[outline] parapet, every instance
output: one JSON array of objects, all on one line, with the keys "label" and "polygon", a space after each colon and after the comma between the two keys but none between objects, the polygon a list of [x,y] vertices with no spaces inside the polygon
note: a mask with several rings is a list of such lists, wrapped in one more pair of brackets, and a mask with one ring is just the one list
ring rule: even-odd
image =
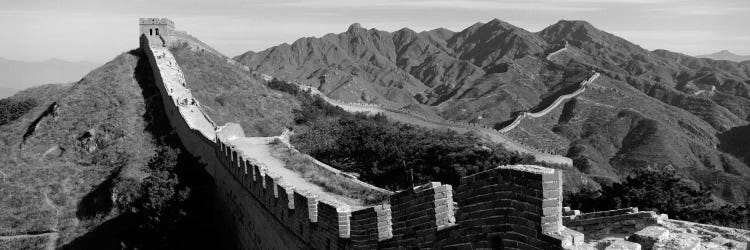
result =
[{"label": "parapet", "polygon": [[139,20],[139,24],[142,25],[165,25],[169,27],[174,28],[175,27],[174,22],[167,18],[140,18]]},{"label": "parapet", "polygon": [[628,235],[636,232],[648,226],[655,225],[662,221],[662,216],[658,215],[652,211],[640,211],[636,208],[629,208],[580,214],[577,210],[571,212],[563,217],[563,224],[567,227],[581,232],[590,237],[596,238],[602,236],[613,234]]},{"label": "parapet", "polygon": [[[373,246],[372,239],[379,239],[378,248],[481,248],[560,249],[582,241],[582,235],[562,226],[561,203],[562,186],[561,171],[527,164],[500,167],[461,178],[461,184],[454,190],[451,186],[433,182],[392,195],[389,209],[392,225],[392,238],[388,239],[375,234],[376,230],[370,230],[372,236],[362,238],[372,240],[364,246]],[[360,213],[368,213],[372,216],[377,210],[373,209],[367,212],[354,211],[352,215],[352,220],[359,219]],[[369,224],[375,223],[376,219],[369,218]],[[570,235],[575,235],[574,241]]]}]

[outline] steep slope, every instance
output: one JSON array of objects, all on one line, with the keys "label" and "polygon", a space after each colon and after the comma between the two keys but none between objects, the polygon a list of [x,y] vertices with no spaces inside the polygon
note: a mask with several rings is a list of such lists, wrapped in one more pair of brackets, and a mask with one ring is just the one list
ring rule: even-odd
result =
[{"label": "steep slope", "polygon": [[[478,23],[460,32],[439,29],[417,33],[407,28],[392,32],[363,28],[358,24],[352,24],[346,32],[339,34],[330,34],[320,38],[301,38],[290,45],[284,44],[259,52],[248,52],[235,58],[254,71],[315,86],[329,96],[343,101],[377,103],[393,107],[403,107],[428,116],[438,114],[454,120],[477,121],[491,126],[511,119],[513,112],[532,108],[545,98],[546,92],[556,85],[561,89],[583,77],[583,72],[568,72],[564,74],[547,70],[547,63],[540,57],[550,46],[534,34],[499,20],[495,19],[487,23]],[[492,106],[493,110],[486,110],[488,102],[503,101],[500,105]]]},{"label": "steep slope", "polygon": [[[655,98],[688,111],[704,119],[717,129],[722,131],[742,124],[747,116],[746,112],[736,106],[745,106],[747,101],[746,81],[750,76],[746,66],[731,62],[695,58],[662,50],[651,52],[616,36],[597,29],[585,21],[561,21],[538,32],[547,42],[567,41],[576,48],[560,63],[580,62],[600,70],[614,79],[622,80]],[[722,93],[716,95],[715,87]],[[708,101],[703,99],[713,99]]]},{"label": "steep slope", "polygon": [[171,50],[185,75],[188,86],[199,103],[203,106],[210,117],[218,124],[229,122],[240,123],[247,136],[273,136],[281,134],[285,129],[293,124],[292,110],[299,107],[298,101],[292,97],[268,89],[261,78],[253,75],[216,54],[192,49],[194,45],[184,43],[171,49]]},{"label": "steep slope", "polygon": [[476,24],[452,36],[448,41],[448,47],[453,49],[460,59],[467,60],[476,65],[486,69],[491,68],[503,62],[511,61],[514,59],[521,58],[527,55],[543,52],[546,48],[547,44],[532,33],[497,19],[494,19],[485,24]]},{"label": "steep slope", "polygon": [[79,82],[69,85],[49,85],[23,91],[11,98],[36,100],[37,106],[8,123],[0,126],[0,171],[2,175],[0,211],[0,249],[48,248],[87,249],[153,248],[204,248],[215,242],[213,233],[203,234],[200,241],[191,240],[199,228],[212,228],[209,202],[210,186],[194,160],[182,150],[179,139],[174,135],[161,107],[162,102],[154,85],[148,60],[137,50],[121,55],[88,74]]},{"label": "steep slope", "polygon": [[[567,41],[571,46],[564,55],[553,60],[562,64],[578,64],[597,70],[607,76],[604,80],[596,82],[594,91],[586,93],[564,108],[559,120],[538,124],[527,124],[530,138],[552,126],[554,132],[571,141],[568,156],[577,160],[579,169],[596,176],[615,176],[613,172],[625,173],[630,169],[651,166],[677,169],[695,181],[713,188],[716,195],[728,201],[744,204],[747,200],[748,190],[744,184],[750,182],[748,164],[716,148],[719,142],[718,134],[730,128],[747,124],[748,101],[744,90],[749,79],[746,66],[730,62],[695,58],[662,50],[651,52],[614,35],[599,30],[584,21],[561,21],[537,33],[548,42]],[[723,180],[729,184],[719,184],[718,180]]]}]

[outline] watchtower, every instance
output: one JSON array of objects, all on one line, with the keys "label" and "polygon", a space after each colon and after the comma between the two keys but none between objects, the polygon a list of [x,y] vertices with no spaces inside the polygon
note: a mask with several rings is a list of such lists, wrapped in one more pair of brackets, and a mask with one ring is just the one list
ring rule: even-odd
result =
[{"label": "watchtower", "polygon": [[139,21],[140,33],[147,36],[168,36],[172,34],[174,30],[174,22],[166,18],[140,18]]}]

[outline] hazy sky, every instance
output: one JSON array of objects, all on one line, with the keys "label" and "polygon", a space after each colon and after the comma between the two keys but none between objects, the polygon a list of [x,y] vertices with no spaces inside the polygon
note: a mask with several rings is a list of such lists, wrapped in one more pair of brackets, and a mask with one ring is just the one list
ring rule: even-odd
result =
[{"label": "hazy sky", "polygon": [[418,31],[442,27],[458,31],[476,22],[485,22],[497,18],[534,32],[563,19],[586,20],[598,28],[622,37],[649,49],[661,48],[692,55],[709,53],[724,49],[740,54],[750,54],[750,0],[549,0],[537,1],[515,0],[322,0],[309,1],[293,0],[214,0],[210,1],[184,0],[157,1],[153,0],[47,0],[0,0],[0,57],[19,60],[45,60],[53,57],[71,60],[107,61],[124,51],[137,47],[138,17],[168,17],[175,22],[178,30],[185,30],[229,56],[235,56],[248,50],[260,50],[285,42],[290,43],[300,37],[344,32],[350,23],[359,22],[364,27],[392,31],[405,27]]}]

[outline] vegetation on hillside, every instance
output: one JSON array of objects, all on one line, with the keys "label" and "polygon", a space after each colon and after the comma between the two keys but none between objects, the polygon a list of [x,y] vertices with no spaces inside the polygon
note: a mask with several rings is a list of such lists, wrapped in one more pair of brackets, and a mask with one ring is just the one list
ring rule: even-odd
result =
[{"label": "vegetation on hillside", "polygon": [[35,99],[27,98],[18,100],[14,98],[5,98],[0,100],[0,125],[4,125],[19,118],[20,117],[38,105],[37,101]]},{"label": "vegetation on hillside", "polygon": [[353,182],[349,177],[336,174],[316,164],[310,157],[291,149],[277,138],[271,145],[271,152],[274,157],[282,160],[287,168],[291,169],[298,173],[305,179],[310,182],[322,187],[327,191],[333,193],[362,201],[366,204],[376,204],[380,203],[387,198],[387,194],[378,191]]},{"label": "vegetation on hillside", "polygon": [[609,185],[603,185],[599,191],[592,188],[584,189],[575,193],[565,193],[564,202],[567,206],[587,212],[600,211],[631,207],[637,207],[642,210],[650,210],[668,214],[669,218],[746,229],[750,229],[750,211],[747,207],[730,204],[726,205],[719,205],[714,202],[709,189],[685,180],[685,178],[671,171],[657,171],[649,169],[642,169],[637,171],[622,182]]},{"label": "vegetation on hillside", "polygon": [[210,117],[218,124],[224,124],[228,122],[234,122],[240,124],[247,136],[272,136],[279,135],[284,128],[292,124],[292,109],[295,108],[296,102],[292,97],[271,91],[265,86],[261,80],[251,75],[240,67],[230,64],[227,60],[209,52],[193,51],[186,43],[171,49],[185,76],[188,87]]},{"label": "vegetation on hillside", "polygon": [[[602,74],[583,94],[555,109],[542,119],[528,119],[506,135],[526,145],[569,157],[586,177],[606,184],[624,179],[632,169],[642,168],[654,163],[671,164],[685,173],[684,177],[710,187],[715,197],[742,206],[750,197],[750,155],[739,138],[750,119],[749,64],[696,58],[663,50],[650,51],[583,21],[560,21],[538,32],[532,33],[498,20],[494,20],[454,32],[443,29],[419,33],[406,29],[390,32],[353,26],[345,32],[325,38],[306,38],[260,51],[243,54],[235,58],[257,72],[319,86],[321,91],[336,99],[346,102],[366,101],[391,106],[406,106],[413,112],[428,116],[438,115],[450,120],[481,123],[485,125],[506,124],[520,111],[542,109],[579,82],[582,72],[596,71]],[[566,43],[568,49],[546,61],[545,55]]]},{"label": "vegetation on hillside", "polygon": [[65,249],[205,249],[217,242],[211,229],[212,213],[207,190],[211,188],[200,166],[182,147],[163,112],[162,101],[154,84],[149,64],[138,49],[119,56],[72,85],[47,85],[19,92],[16,96],[0,101],[4,122],[0,136],[0,235],[39,235],[34,242],[20,238],[12,243],[13,249],[35,249],[39,240],[46,245],[47,233],[56,233],[60,236],[52,245]]},{"label": "vegetation on hillside", "polygon": [[461,177],[506,164],[533,163],[533,157],[508,151],[500,145],[484,142],[474,134],[461,134],[448,130],[430,130],[390,121],[382,115],[351,114],[327,103],[321,98],[299,90],[295,85],[281,81],[273,80],[268,85],[272,88],[293,94],[301,103],[301,108],[294,111],[296,128],[296,133],[291,139],[292,144],[299,150],[341,170],[358,174],[362,180],[380,187],[397,190],[432,181],[437,181],[458,186]]}]

